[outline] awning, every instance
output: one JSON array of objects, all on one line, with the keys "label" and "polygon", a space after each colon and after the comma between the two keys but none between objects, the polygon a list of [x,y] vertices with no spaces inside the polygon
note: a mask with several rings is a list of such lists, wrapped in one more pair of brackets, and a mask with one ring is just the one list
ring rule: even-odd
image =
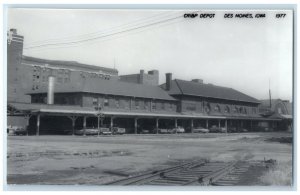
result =
[{"label": "awning", "polygon": [[[98,114],[102,114],[106,116],[129,117],[136,117],[155,118],[159,117],[162,118],[166,118],[189,119],[226,119],[247,120],[282,120],[276,117],[272,118],[266,118],[258,116],[232,116],[228,115],[224,116],[218,115],[219,116],[211,115],[198,114],[186,113],[171,113],[145,112],[123,111],[107,111],[103,110],[99,112],[92,107],[84,107],[72,105],[55,105],[41,104],[19,103],[9,103],[8,106],[19,111],[21,113],[26,114],[30,113],[31,114],[36,114],[40,113],[41,114],[58,115],[62,116],[64,115],[69,116],[73,115],[92,116],[97,116]],[[285,115],[286,118],[290,117],[289,115]]]}]

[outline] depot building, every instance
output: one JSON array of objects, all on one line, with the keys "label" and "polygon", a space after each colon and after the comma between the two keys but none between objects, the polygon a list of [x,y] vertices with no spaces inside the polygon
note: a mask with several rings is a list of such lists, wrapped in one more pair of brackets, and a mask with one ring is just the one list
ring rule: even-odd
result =
[{"label": "depot building", "polygon": [[172,73],[167,73],[163,84],[159,86],[159,70],[153,70],[146,72],[142,69],[138,74],[124,75],[119,75],[117,70],[98,66],[81,64],[76,62],[51,60],[23,56],[23,37],[16,34],[16,29],[9,31],[8,50],[8,87],[7,120],[9,126],[23,126],[28,129],[28,133],[36,135],[45,134],[74,134],[75,130],[79,129],[103,127],[121,127],[126,129],[126,133],[139,133],[144,129],[150,130],[151,133],[157,133],[159,128],[170,128],[181,126],[188,132],[193,132],[193,129],[201,127],[208,129],[214,126],[219,128],[232,129],[245,129],[249,131],[257,131],[262,123],[276,129],[280,124],[283,118],[264,116],[259,112],[260,101],[234,89],[205,83],[200,79],[193,79],[189,81],[172,79]]}]

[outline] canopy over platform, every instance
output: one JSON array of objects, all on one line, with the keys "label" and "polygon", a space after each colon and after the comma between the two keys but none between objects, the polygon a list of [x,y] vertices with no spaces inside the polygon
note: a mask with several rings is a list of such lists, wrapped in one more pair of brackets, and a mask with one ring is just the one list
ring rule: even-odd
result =
[{"label": "canopy over platform", "polygon": [[253,120],[280,120],[286,118],[290,119],[293,117],[290,115],[279,115],[282,117],[277,117],[273,116],[272,118],[268,117],[269,118],[262,117],[258,115],[252,116],[247,116],[237,115],[239,116],[231,115],[217,115],[219,116],[211,115],[198,114],[186,113],[167,113],[151,112],[121,111],[107,111],[103,110],[99,111],[91,107],[84,107],[73,105],[54,105],[42,104],[20,103],[8,103],[8,115],[19,115],[34,114],[32,115],[39,114],[43,114],[61,116],[96,116],[100,114],[106,116],[132,117],[158,118],[167,118],[190,119],[218,119]]}]

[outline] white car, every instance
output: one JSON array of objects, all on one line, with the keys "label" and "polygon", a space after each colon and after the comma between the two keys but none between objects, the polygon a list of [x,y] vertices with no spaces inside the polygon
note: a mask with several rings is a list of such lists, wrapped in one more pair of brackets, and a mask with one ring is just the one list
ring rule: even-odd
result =
[{"label": "white car", "polygon": [[173,129],[174,133],[185,133],[185,129],[183,127],[177,126],[179,127],[176,127]]},{"label": "white car", "polygon": [[198,128],[194,128],[193,131],[195,133],[209,133],[209,130],[205,128],[199,127]]}]

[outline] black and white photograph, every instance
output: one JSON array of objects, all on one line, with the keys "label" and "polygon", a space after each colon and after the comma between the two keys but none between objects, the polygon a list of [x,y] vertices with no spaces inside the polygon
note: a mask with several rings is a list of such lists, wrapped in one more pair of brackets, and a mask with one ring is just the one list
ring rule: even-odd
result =
[{"label": "black and white photograph", "polygon": [[293,191],[295,174],[294,135],[295,131],[294,118],[294,12],[293,8],[228,8],[220,9],[138,8],[87,8],[83,6],[75,8],[16,7],[8,6],[6,11],[4,44],[6,48],[6,118],[5,147],[6,185],[10,188],[24,186],[28,189],[32,186],[45,186],[49,189],[64,185],[68,189],[91,186],[107,189],[121,189],[129,188],[137,190],[178,189],[210,190],[225,189],[241,189],[252,190],[256,187],[265,187],[268,191],[280,187]]}]

